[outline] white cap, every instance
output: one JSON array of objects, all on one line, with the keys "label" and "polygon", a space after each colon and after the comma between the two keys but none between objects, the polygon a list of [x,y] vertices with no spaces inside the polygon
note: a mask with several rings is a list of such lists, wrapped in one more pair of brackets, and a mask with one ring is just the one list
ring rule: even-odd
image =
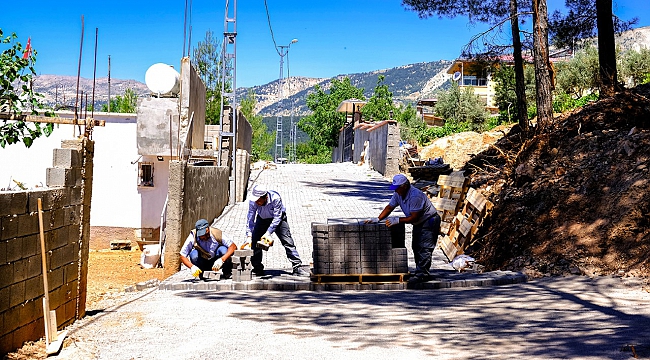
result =
[{"label": "white cap", "polygon": [[254,186],[251,192],[252,196],[255,198],[259,198],[266,195],[268,192],[267,188],[265,186],[261,185],[257,185],[255,186]]},{"label": "white cap", "polygon": [[405,175],[401,174],[398,174],[393,177],[392,183],[390,187],[391,190],[395,190],[402,185],[408,182],[408,180]]}]

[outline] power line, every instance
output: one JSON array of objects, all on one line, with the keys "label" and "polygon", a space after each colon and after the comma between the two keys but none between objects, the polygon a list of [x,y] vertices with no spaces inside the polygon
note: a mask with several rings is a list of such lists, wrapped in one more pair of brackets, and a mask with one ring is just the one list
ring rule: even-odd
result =
[{"label": "power line", "polygon": [[265,9],[266,9],[267,20],[270,32],[274,46],[275,49],[279,56],[283,56],[278,49],[278,47],[274,37],[274,35],[271,24],[269,12],[268,7],[267,0],[264,0]]}]

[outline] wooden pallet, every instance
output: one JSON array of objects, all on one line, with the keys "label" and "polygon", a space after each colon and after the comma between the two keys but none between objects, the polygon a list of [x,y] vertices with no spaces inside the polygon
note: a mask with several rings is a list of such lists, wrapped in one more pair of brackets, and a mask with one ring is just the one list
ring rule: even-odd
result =
[{"label": "wooden pallet", "polygon": [[469,183],[469,179],[457,173],[453,173],[449,175],[440,175],[438,179],[437,184],[440,188],[438,195],[438,197],[448,199],[452,199],[461,202],[464,198],[465,193],[467,192]]},{"label": "wooden pallet", "polygon": [[489,201],[484,196],[474,189],[470,188],[467,193],[466,202],[462,211],[463,216],[468,220],[471,225],[471,230],[472,236],[478,232],[478,228],[487,214],[491,211],[493,204]]},{"label": "wooden pallet", "polygon": [[471,234],[472,224],[460,213],[458,213],[451,225],[449,231],[449,237],[451,241],[455,244],[458,250],[456,255],[462,254],[465,248],[469,245],[469,241],[471,237],[472,233]]},{"label": "wooden pallet", "polygon": [[404,282],[404,278],[407,273],[390,273],[386,274],[311,274],[311,280],[317,283],[333,283],[344,284],[357,283],[361,284],[376,283],[400,283]]},{"label": "wooden pallet", "polygon": [[446,233],[440,232],[445,235],[440,237],[439,246],[447,258],[451,261],[456,256],[464,253],[465,249],[470,246],[473,238],[476,234],[485,217],[492,207],[492,203],[488,201],[485,197],[473,188],[468,188],[464,204],[462,210],[456,214],[450,224]]},{"label": "wooden pallet", "polygon": [[456,199],[438,198],[432,198],[431,201],[437,211],[443,222],[450,223],[458,211],[459,207],[458,200]]},{"label": "wooden pallet", "polygon": [[458,253],[459,250],[456,244],[452,242],[448,235],[440,235],[438,242],[438,246],[449,261],[452,261]]}]

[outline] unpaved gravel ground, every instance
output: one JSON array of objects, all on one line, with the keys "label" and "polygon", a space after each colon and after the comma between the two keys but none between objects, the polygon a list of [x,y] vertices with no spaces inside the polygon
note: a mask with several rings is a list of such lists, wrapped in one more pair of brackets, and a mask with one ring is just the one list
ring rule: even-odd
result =
[{"label": "unpaved gravel ground", "polygon": [[192,292],[155,290],[126,294],[129,301],[89,316],[71,326],[63,351],[50,359],[234,359],[238,358],[257,359],[478,359],[530,358],[535,359],[632,359],[632,347],[639,358],[650,358],[650,294],[641,290],[640,284],[633,280],[608,277],[571,276],[560,278],[546,278],[523,284],[481,288],[448,289],[428,291],[270,292],[251,291],[231,292]]}]

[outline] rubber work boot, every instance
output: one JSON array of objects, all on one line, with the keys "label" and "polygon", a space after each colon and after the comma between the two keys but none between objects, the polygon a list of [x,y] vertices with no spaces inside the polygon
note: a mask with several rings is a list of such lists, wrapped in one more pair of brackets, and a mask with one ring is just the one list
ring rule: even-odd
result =
[{"label": "rubber work boot", "polygon": [[408,279],[408,283],[418,283],[427,282],[430,278],[430,276],[428,275],[423,274],[419,273],[412,276]]},{"label": "rubber work boot", "polygon": [[265,273],[264,269],[253,269],[252,272],[254,276],[260,277],[265,275]]},{"label": "rubber work boot", "polygon": [[293,270],[292,275],[296,276],[305,277],[309,277],[310,275],[309,273],[300,266],[297,266],[293,268]]}]

